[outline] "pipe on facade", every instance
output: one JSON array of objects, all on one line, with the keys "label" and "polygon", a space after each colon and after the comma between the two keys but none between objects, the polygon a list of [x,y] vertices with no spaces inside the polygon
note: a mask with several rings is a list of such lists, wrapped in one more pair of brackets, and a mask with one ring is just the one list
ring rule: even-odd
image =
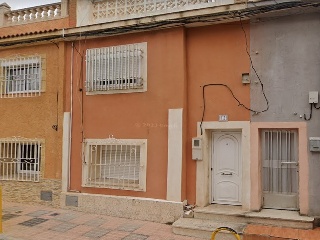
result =
[{"label": "pipe on facade", "polygon": [[74,42],[72,42],[71,45],[72,46],[71,51],[71,64],[70,83],[70,113],[69,132],[69,145],[68,164],[68,177],[67,190],[70,191],[71,171],[71,157],[72,139],[72,131],[73,113],[73,80],[74,56]]}]

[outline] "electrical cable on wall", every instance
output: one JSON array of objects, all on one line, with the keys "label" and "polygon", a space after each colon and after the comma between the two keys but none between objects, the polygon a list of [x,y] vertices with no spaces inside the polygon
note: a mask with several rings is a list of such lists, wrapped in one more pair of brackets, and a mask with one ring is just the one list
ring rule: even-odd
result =
[{"label": "electrical cable on wall", "polygon": [[209,84],[207,84],[202,87],[203,89],[202,93],[203,101],[203,110],[202,117],[200,125],[201,135],[203,134],[202,124],[203,124],[205,112],[205,88],[209,86],[221,86],[225,87],[229,90],[232,95],[232,96],[238,103],[238,105],[255,114],[257,114],[265,112],[269,110],[269,100],[268,100],[264,90],[264,85],[255,67],[254,66],[253,61],[250,54],[248,44],[248,40],[246,32],[243,25],[241,14],[239,13],[238,17],[239,17],[241,28],[244,34],[246,47],[246,52],[248,56],[250,61],[250,65],[253,70],[259,81],[261,86],[261,90],[267,105],[266,108],[260,111],[254,110],[248,107],[241,103],[239,99],[236,97],[231,89],[228,85],[219,83],[213,84],[215,83]]},{"label": "electrical cable on wall", "polygon": [[79,41],[78,41],[79,49],[75,46],[74,47],[76,51],[80,57],[80,73],[79,78],[77,84],[78,91],[80,92],[79,101],[80,106],[81,110],[80,112],[81,114],[81,136],[82,140],[81,142],[83,143],[85,138],[84,133],[84,100],[83,93],[84,95],[83,87],[84,69],[83,71],[84,57],[84,49],[82,54],[80,51],[81,46],[81,42]]},{"label": "electrical cable on wall", "polygon": [[[230,20],[235,18],[235,12],[229,12],[228,15],[224,12],[222,13],[217,13],[206,15],[203,17],[198,17],[200,16],[182,18],[173,20],[169,20],[158,22],[154,22],[146,24],[138,24],[130,26],[110,28],[106,29],[102,29],[80,33],[71,33],[63,34],[63,41],[66,41],[66,38],[86,36],[109,36],[124,33],[128,33],[134,31],[146,31],[150,29],[161,28],[175,27],[198,22],[217,22],[223,20]],[[270,6],[262,6],[258,8],[250,9],[247,8],[236,12],[239,14],[240,12],[242,17],[251,17],[256,15],[270,12],[275,11],[279,11],[287,9],[301,9],[311,7],[320,7],[320,3],[309,3],[289,2],[285,2]],[[55,40],[53,39],[61,40],[61,35],[57,35],[55,36],[45,37],[41,39],[24,40],[19,42],[12,42],[0,44],[1,47],[23,44],[34,43]],[[212,17],[217,18],[213,20],[206,19]]]},{"label": "electrical cable on wall", "polygon": [[[308,121],[311,120],[312,116],[313,103],[310,103],[310,114],[308,119],[306,116],[306,114],[304,114],[304,120]],[[317,107],[316,109],[318,109]]]},{"label": "electrical cable on wall", "polygon": [[260,83],[262,93],[266,102],[266,106],[267,105],[265,109],[261,111],[257,111],[257,113],[262,113],[268,111],[269,107],[269,102],[266,96],[264,89],[264,85],[257,71],[254,66],[253,61],[250,54],[248,46],[248,40],[246,32],[243,25],[241,14],[239,14],[239,18],[241,27],[244,34],[246,45],[246,52],[248,56],[250,61],[250,65],[254,72]]},{"label": "electrical cable on wall", "polygon": [[314,103],[315,110],[316,108],[317,110],[320,109],[320,105],[319,107],[317,107],[317,103]]},{"label": "electrical cable on wall", "polygon": [[52,126],[52,129],[55,129],[53,130],[58,131],[58,127],[59,115],[59,93],[57,90],[56,99],[57,105],[56,120],[56,124]]},{"label": "electrical cable on wall", "polygon": [[206,105],[205,98],[205,88],[211,86],[221,86],[227,88],[231,94],[233,98],[237,101],[238,105],[255,114],[258,114],[259,112],[252,109],[246,106],[242,103],[240,101],[234,94],[230,87],[228,85],[220,83],[214,83],[210,84],[204,84],[206,85],[202,86],[202,90],[203,106],[203,110],[202,117],[200,125],[201,135],[203,134],[202,126],[205,114]]},{"label": "electrical cable on wall", "polygon": [[304,116],[304,120],[309,121],[312,119],[313,107],[318,110],[320,109],[320,105],[319,107],[317,107],[317,103],[310,103],[310,113],[308,119],[305,113]]}]

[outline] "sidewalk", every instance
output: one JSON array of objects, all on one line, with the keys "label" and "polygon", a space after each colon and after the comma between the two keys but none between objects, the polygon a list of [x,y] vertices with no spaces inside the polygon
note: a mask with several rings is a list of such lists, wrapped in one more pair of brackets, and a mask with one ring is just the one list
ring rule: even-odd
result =
[{"label": "sidewalk", "polygon": [[74,239],[81,240],[95,239],[108,240],[194,240],[200,240],[200,238],[195,238],[176,235],[172,233],[172,229],[170,225],[144,221],[113,217],[95,214],[90,214],[69,210],[57,209],[44,206],[33,206],[24,204],[3,202],[3,234],[0,234],[0,240],[47,240],[51,239],[58,240],[70,240]]}]

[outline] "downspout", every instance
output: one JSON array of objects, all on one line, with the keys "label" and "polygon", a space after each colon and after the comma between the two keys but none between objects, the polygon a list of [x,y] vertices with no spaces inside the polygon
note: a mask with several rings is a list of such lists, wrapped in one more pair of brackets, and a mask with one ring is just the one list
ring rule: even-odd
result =
[{"label": "downspout", "polygon": [[71,157],[72,139],[72,131],[73,113],[73,77],[74,59],[74,42],[72,42],[71,57],[71,66],[70,85],[70,113],[69,132],[69,145],[68,164],[68,182],[67,186],[69,192],[70,189],[71,173]]}]

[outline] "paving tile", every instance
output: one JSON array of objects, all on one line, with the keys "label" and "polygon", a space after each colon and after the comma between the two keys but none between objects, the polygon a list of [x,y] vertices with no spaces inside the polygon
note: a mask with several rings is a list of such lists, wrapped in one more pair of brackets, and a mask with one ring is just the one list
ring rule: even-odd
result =
[{"label": "paving tile", "polygon": [[23,212],[23,207],[19,206],[14,206],[6,207],[5,202],[3,205],[3,208],[7,208],[4,210],[11,213],[16,212]]},{"label": "paving tile", "polygon": [[175,238],[171,237],[165,237],[165,238],[162,236],[151,236],[146,239],[148,240],[165,240],[163,239],[168,240],[177,240]]},{"label": "paving tile", "polygon": [[[194,238],[175,235],[172,232],[172,227],[167,225],[145,221],[128,219],[109,216],[96,214],[88,214],[71,210],[57,209],[50,207],[11,203],[4,203],[4,214],[15,214],[19,216],[13,217],[4,222],[4,230],[7,235],[3,235],[4,240],[90,240],[94,239],[105,240],[188,240],[200,240],[200,238]],[[33,227],[30,227],[19,224],[35,218],[41,218],[46,219],[46,221]]]},{"label": "paving tile", "polygon": [[32,219],[19,223],[19,225],[21,225],[31,227],[35,226],[47,221],[49,219],[39,218],[32,218]]},{"label": "paving tile", "polygon": [[243,240],[270,240],[270,237],[269,236],[265,236],[259,235],[251,234],[249,235],[245,235],[243,236]]},{"label": "paving tile", "polygon": [[320,239],[320,231],[316,230],[299,230],[299,234],[298,232],[299,239],[304,240],[316,240]]},{"label": "paving tile", "polygon": [[271,228],[272,228],[271,226],[257,225],[249,224],[251,225],[248,225],[245,229],[245,233],[248,234],[265,235],[269,236],[271,232]]},{"label": "paving tile", "polygon": [[138,234],[131,234],[127,236],[122,239],[123,240],[144,240],[148,238],[150,236]]},{"label": "paving tile", "polygon": [[60,214],[54,217],[56,219],[54,220],[63,221],[69,221],[74,219],[78,217],[79,215],[76,213],[62,213],[64,214]]},{"label": "paving tile", "polygon": [[99,238],[105,235],[110,232],[110,230],[102,228],[96,228],[84,234],[83,236],[91,238]]},{"label": "paving tile", "polygon": [[117,231],[110,231],[110,232],[101,238],[101,239],[109,240],[113,239],[111,240],[122,240],[122,239],[130,234],[129,232]]},{"label": "paving tile", "polygon": [[120,226],[116,229],[119,231],[132,232],[140,228],[141,226],[142,225],[132,224],[125,224]]},{"label": "paving tile", "polygon": [[45,215],[50,213],[52,211],[43,210],[40,210],[26,214],[27,216],[38,217]]},{"label": "paving tile", "polygon": [[83,225],[79,225],[69,230],[68,233],[78,235],[76,236],[81,236],[86,233],[92,231],[94,228],[95,230],[95,227]]},{"label": "paving tile", "polygon": [[128,222],[128,220],[127,219],[117,218],[113,218],[115,217],[112,218],[108,221],[99,227],[110,229],[115,229],[124,224]]},{"label": "paving tile", "polygon": [[20,239],[8,236],[4,234],[0,234],[0,240],[20,240]]},{"label": "paving tile", "polygon": [[92,219],[84,223],[84,225],[92,226],[96,227],[100,226],[105,223],[106,223],[106,220],[99,218],[95,218],[93,219]]},{"label": "paving tile", "polygon": [[285,238],[292,239],[298,239],[299,232],[298,229],[289,228],[279,227],[272,227],[271,229],[270,236],[275,237]]},{"label": "paving tile", "polygon": [[6,221],[13,218],[21,216],[17,214],[13,214],[7,213],[8,214],[3,214],[2,217],[2,221]]},{"label": "paving tile", "polygon": [[58,232],[66,232],[71,229],[76,227],[77,225],[72,223],[68,223],[67,222],[60,224],[53,227],[48,230],[50,230]]},{"label": "paving tile", "polygon": [[[70,222],[78,224],[84,224],[89,221],[93,219],[96,219],[97,217],[97,215],[88,214],[84,214],[84,215],[77,217],[69,221]],[[106,219],[101,217],[102,216],[98,216],[105,220],[106,223],[107,221]]]}]

